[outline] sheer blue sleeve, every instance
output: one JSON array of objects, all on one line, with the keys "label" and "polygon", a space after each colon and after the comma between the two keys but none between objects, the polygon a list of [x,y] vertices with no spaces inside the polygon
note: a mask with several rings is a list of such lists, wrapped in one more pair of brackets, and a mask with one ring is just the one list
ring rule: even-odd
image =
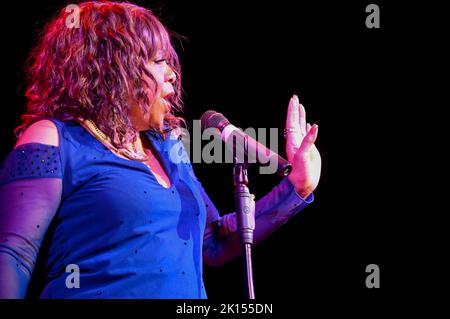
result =
[{"label": "sheer blue sleeve", "polygon": [[[291,218],[300,212],[309,204],[313,202],[314,198],[313,194],[304,199],[296,192],[294,187],[287,178],[285,178],[267,194],[255,203],[255,219],[254,244],[256,245],[266,238]],[[201,188],[203,197],[206,207],[208,217],[204,237],[203,251],[204,261],[208,264],[214,266],[219,266],[236,257],[241,253],[241,245],[239,240],[236,214],[235,212],[221,216],[202,187]]]},{"label": "sheer blue sleeve", "polygon": [[28,284],[31,277],[43,238],[59,206],[62,192],[62,178],[63,174],[59,147],[36,143],[29,143],[18,146],[10,153],[0,166],[0,298],[21,298],[25,297]]}]

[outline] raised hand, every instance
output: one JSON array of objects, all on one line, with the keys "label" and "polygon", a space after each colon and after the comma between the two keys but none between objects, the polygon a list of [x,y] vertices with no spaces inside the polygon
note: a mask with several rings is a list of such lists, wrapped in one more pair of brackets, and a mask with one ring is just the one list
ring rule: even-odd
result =
[{"label": "raised hand", "polygon": [[290,100],[287,114],[285,134],[287,140],[286,147],[286,152],[288,160],[292,165],[292,170],[288,178],[294,186],[298,194],[304,199],[313,192],[317,186],[320,178],[321,168],[321,157],[318,150],[314,144],[318,135],[318,125],[306,123],[306,114],[304,106],[300,104],[298,98],[295,94]]}]

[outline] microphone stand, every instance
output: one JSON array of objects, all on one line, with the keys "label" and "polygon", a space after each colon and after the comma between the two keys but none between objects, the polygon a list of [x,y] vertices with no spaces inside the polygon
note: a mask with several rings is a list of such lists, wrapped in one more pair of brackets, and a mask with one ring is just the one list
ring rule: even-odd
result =
[{"label": "microphone stand", "polygon": [[[248,163],[244,161],[240,163],[234,155],[233,177],[234,187],[234,198],[236,210],[239,235],[242,246],[243,267],[246,284],[246,297],[249,299],[255,299],[253,277],[252,262],[252,258],[251,254],[253,242],[253,231],[255,228],[255,206],[254,195],[250,193],[248,186],[248,176],[247,171]],[[247,140],[245,137],[244,144],[244,148],[247,149]]]}]

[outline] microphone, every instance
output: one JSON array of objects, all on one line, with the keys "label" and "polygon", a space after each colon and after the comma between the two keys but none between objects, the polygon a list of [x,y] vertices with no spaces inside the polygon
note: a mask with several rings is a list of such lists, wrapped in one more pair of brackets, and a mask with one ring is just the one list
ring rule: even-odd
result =
[{"label": "microphone", "polygon": [[245,163],[258,163],[263,166],[275,164],[273,172],[282,177],[285,177],[291,172],[292,166],[289,162],[242,131],[230,123],[226,117],[222,114],[212,110],[207,110],[201,117],[201,125],[202,131],[212,128],[218,130],[220,137],[231,149],[235,158],[239,161],[244,161],[245,157],[249,159]]}]

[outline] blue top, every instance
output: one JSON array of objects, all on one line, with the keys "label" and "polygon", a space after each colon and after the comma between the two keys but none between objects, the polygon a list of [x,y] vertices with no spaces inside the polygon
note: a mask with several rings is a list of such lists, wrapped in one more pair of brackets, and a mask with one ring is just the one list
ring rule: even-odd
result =
[{"label": "blue top", "polygon": [[[195,176],[186,151],[181,140],[172,136],[165,139],[158,133],[148,130],[144,135],[156,150],[171,182],[171,188],[163,187],[144,163],[124,159],[114,154],[75,121],[64,122],[51,119],[57,127],[59,135],[59,147],[35,143],[24,144],[15,149],[0,167],[0,184],[13,180],[46,177],[62,179],[62,189],[61,200],[47,235],[49,243],[46,250],[40,252],[45,262],[46,282],[40,298],[207,298],[202,276],[202,247],[206,226],[220,219],[217,210],[207,197],[200,183]],[[289,217],[301,210],[310,201],[304,201],[292,190],[292,186],[284,180],[282,185],[256,209],[261,211],[269,205],[276,206],[275,218],[278,211],[287,212]],[[26,270],[32,271],[32,266],[26,257],[33,245],[21,235],[13,236],[14,232],[0,224],[0,234],[5,234],[0,244],[0,252],[5,252],[18,260],[17,267],[24,266]],[[69,274],[66,267],[72,264],[78,266],[80,273],[80,288],[68,289],[66,282]],[[11,182],[11,190],[17,197],[17,201],[24,200],[27,194],[15,190]],[[13,244],[15,240],[27,244],[22,253]],[[15,201],[11,200],[1,205],[11,205]],[[3,189],[0,196],[6,196],[7,190]],[[28,211],[27,216],[37,215]],[[32,210],[39,205],[34,202]]]}]

